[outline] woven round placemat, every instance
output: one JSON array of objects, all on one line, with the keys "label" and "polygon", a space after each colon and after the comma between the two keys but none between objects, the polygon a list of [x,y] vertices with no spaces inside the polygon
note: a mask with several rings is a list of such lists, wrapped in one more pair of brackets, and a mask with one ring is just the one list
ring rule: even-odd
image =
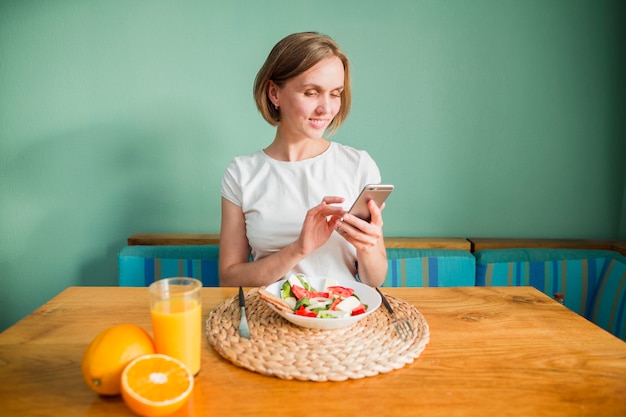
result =
[{"label": "woven round placemat", "polygon": [[260,298],[256,288],[247,292],[245,296],[247,317],[251,333],[250,340],[239,337],[238,326],[241,315],[237,296],[226,300],[211,311],[206,321],[206,333],[209,342],[219,354],[237,366],[268,376],[308,381],[338,381],[368,377],[398,369],[414,361],[425,348],[429,340],[429,328],[423,316],[416,308],[400,299],[390,296],[386,296],[398,317],[408,317],[414,329],[414,338],[402,341],[391,325],[391,317],[383,306],[351,326],[332,330],[322,330],[303,328],[290,323],[275,312]]}]

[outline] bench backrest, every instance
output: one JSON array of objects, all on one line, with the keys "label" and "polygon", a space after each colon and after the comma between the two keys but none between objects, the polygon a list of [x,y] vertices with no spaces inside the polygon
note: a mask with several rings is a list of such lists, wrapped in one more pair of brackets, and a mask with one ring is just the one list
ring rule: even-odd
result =
[{"label": "bench backrest", "polygon": [[468,251],[462,250],[430,249],[387,248],[388,266],[388,272],[383,287],[441,287],[464,286],[473,286],[475,281],[475,269],[476,265],[474,256]]},{"label": "bench backrest", "polygon": [[219,286],[218,264],[219,252],[219,245],[164,245],[162,246],[127,246],[121,249],[118,254],[118,282],[120,286],[147,286],[156,280],[169,277],[183,276],[200,279],[204,286]]},{"label": "bench backrest", "polygon": [[[204,286],[219,286],[218,260],[219,256],[219,245],[153,245],[149,246],[127,246],[121,249],[118,255],[119,286],[146,286],[158,279],[177,276],[186,276],[200,279]],[[438,249],[387,248],[388,258],[388,274],[383,286],[390,287],[474,286],[475,260],[470,251]]]},{"label": "bench backrest", "polygon": [[566,306],[581,315],[589,317],[596,288],[608,261],[616,252],[599,250],[557,249],[529,248],[516,248],[514,249],[502,249],[484,250],[474,253],[476,260],[476,285],[483,286],[512,286],[527,285],[532,286],[553,298],[556,294],[562,294]]},{"label": "bench backrest", "polygon": [[587,318],[593,322],[621,339],[626,341],[626,257],[618,255],[607,260],[606,266],[598,283]]}]

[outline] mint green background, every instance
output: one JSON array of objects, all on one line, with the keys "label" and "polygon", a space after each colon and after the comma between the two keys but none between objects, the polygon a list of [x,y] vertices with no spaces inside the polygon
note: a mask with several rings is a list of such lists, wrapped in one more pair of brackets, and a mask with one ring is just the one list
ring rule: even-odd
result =
[{"label": "mint green background", "polygon": [[333,140],[367,149],[380,165],[384,181],[397,185],[385,211],[385,231],[387,236],[626,238],[626,164],[625,121],[624,8],[621,1],[575,0],[340,1],[124,1],[16,0],[0,2],[0,330],[7,327],[69,285],[116,285],[116,254],[133,232],[219,232],[220,178],[231,157],[256,151],[271,142],[273,131],[258,114],[251,97],[253,78],[273,44],[288,33],[313,29],[334,36],[353,63],[354,111]]}]

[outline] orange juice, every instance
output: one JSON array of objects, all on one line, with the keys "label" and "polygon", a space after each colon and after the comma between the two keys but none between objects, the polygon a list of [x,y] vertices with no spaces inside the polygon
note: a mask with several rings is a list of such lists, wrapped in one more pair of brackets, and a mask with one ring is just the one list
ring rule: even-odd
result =
[{"label": "orange juice", "polygon": [[201,306],[197,299],[180,297],[156,301],[151,308],[152,322],[156,352],[164,354],[178,359],[185,363],[195,376],[200,370],[201,346]]}]

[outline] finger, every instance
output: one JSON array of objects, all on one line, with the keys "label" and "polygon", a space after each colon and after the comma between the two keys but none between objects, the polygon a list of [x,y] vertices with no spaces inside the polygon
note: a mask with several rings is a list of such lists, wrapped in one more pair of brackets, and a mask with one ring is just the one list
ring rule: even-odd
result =
[{"label": "finger", "polygon": [[[364,250],[368,248],[373,246],[376,242],[375,238],[362,230],[355,227],[351,224],[344,221],[337,230],[337,231],[345,240],[349,242],[358,249]],[[366,227],[372,227],[365,222]]]},{"label": "finger", "polygon": [[358,217],[348,213],[345,213],[342,218],[342,224],[346,224],[350,226],[351,231],[351,235],[355,236],[359,233],[367,233],[368,228],[370,228],[370,224],[366,221],[361,219]]},{"label": "finger", "polygon": [[330,204],[340,204],[344,202],[346,200],[342,197],[336,196],[325,196],[322,200],[323,203]]},{"label": "finger", "polygon": [[331,216],[335,216],[339,217],[343,216],[346,211],[341,206],[331,205],[325,202],[323,202],[309,210],[309,213],[315,216],[320,216],[324,217]]},{"label": "finger", "polygon": [[370,200],[372,201],[368,202],[368,207],[370,211],[371,216],[371,220],[370,223],[376,225],[382,225],[382,211],[385,207],[385,203],[383,202],[379,208],[374,201]]}]

